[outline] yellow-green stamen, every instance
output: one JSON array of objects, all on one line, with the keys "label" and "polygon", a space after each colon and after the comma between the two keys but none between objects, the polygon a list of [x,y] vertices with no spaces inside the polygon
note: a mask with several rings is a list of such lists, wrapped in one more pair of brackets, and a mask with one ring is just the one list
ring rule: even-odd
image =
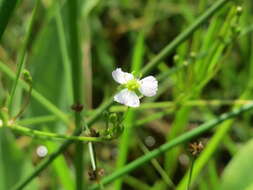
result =
[{"label": "yellow-green stamen", "polygon": [[125,86],[128,90],[133,91],[137,90],[140,86],[139,82],[135,79],[134,79],[132,80],[131,80],[128,82],[127,83]]}]

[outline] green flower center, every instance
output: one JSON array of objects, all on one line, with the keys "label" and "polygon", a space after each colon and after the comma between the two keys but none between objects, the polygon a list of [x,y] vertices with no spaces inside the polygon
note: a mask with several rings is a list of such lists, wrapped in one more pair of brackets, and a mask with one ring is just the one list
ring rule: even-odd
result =
[{"label": "green flower center", "polygon": [[128,90],[133,91],[137,90],[139,87],[140,89],[140,85],[139,83],[136,79],[132,79],[134,80],[129,80],[131,81],[127,82],[125,86]]}]

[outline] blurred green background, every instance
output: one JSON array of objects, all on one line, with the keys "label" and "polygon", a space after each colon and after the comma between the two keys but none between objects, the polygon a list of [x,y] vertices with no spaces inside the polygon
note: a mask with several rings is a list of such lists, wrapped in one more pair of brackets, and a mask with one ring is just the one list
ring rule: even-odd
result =
[{"label": "blurred green background", "polygon": [[[99,168],[103,168],[106,176],[139,157],[182,134],[195,128],[201,124],[237,107],[252,102],[253,91],[253,2],[249,0],[231,0],[219,10],[169,55],[165,57],[151,73],[159,79],[159,91],[155,97],[142,99],[142,104],[140,108],[128,111],[124,123],[125,130],[121,136],[110,142],[96,144],[96,154]],[[218,0],[128,0],[78,0],[78,30],[81,61],[83,67],[84,117],[88,118],[98,106],[117,91],[117,84],[112,80],[111,72],[119,67],[126,71],[139,73],[144,66],[181,33],[190,26]],[[0,0],[0,32],[4,32],[1,37],[0,52],[0,103],[2,108],[8,99],[17,69],[17,65],[24,51],[25,68],[30,72],[33,79],[33,89],[41,94],[70,118],[74,118],[70,107],[73,103],[72,78],[70,55],[71,34],[69,28],[67,0],[8,0]],[[215,129],[207,132],[194,140],[201,140],[205,148],[194,161],[191,189],[208,190],[253,190],[253,176],[252,171],[253,147],[252,112],[248,112],[238,117],[225,121]],[[186,189],[192,155],[191,157],[187,143],[179,146],[145,164],[119,179],[104,188],[114,190],[151,190]],[[0,190],[9,190],[32,171],[44,158],[37,156],[36,149],[41,145],[47,147],[49,156],[63,142],[59,140],[54,141],[28,137],[0,128]],[[73,159],[75,158],[75,149],[72,145],[24,189],[58,190],[63,189],[70,190],[75,188]],[[19,119],[20,124],[33,129],[69,135],[73,128],[53,114],[41,101],[38,94],[32,96],[25,111]],[[28,94],[19,82],[13,102],[12,115],[17,114],[27,98]],[[84,146],[84,155],[83,182],[87,190],[95,182],[89,180],[88,174],[90,163],[87,146]],[[124,113],[126,109],[115,103],[108,111]],[[104,127],[103,115],[93,127],[98,130]],[[5,22],[9,21],[5,29]]]}]

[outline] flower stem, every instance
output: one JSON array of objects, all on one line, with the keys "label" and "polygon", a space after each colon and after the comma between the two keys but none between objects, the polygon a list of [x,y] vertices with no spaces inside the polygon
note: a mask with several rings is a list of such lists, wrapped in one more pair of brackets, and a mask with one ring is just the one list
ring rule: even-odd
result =
[{"label": "flower stem", "polygon": [[23,135],[25,135],[27,136],[41,138],[49,140],[55,140],[59,139],[64,140],[68,140],[81,142],[85,141],[86,142],[104,142],[106,139],[98,137],[94,137],[76,136],[71,136],[60,134],[55,133],[47,132],[31,129],[27,127],[26,127],[16,124],[6,126],[8,127],[12,130],[17,132]]}]

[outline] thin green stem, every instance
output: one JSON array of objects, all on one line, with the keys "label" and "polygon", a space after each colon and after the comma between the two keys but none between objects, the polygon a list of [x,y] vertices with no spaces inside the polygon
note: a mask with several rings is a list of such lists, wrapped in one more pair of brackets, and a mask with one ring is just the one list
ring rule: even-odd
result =
[{"label": "thin green stem", "polygon": [[[181,103],[171,101],[159,102],[142,103],[139,107],[135,108],[137,110],[156,109],[165,109],[172,108],[176,106],[190,106],[188,107],[197,106],[215,106],[234,105],[243,105],[253,103],[253,101],[251,100],[239,100],[241,99],[235,100],[220,100],[216,99],[218,100],[191,100],[185,101]],[[118,105],[110,108],[110,111],[115,112],[124,112],[128,109],[124,106]]]},{"label": "thin green stem", "polygon": [[[155,158],[151,160],[151,162],[154,167],[158,172],[161,176],[162,178],[168,186],[174,189],[176,187],[175,185],[164,169],[162,168],[158,161]],[[139,141],[139,145],[142,150],[145,154],[148,154],[150,152],[143,142],[140,139]]]},{"label": "thin green stem", "polygon": [[50,122],[56,121],[58,118],[54,115],[47,115],[45,116],[41,116],[35,117],[24,119],[17,121],[18,124],[23,125],[31,125],[42,124],[42,123],[44,124]]},{"label": "thin green stem", "polygon": [[136,120],[135,127],[141,126],[152,121],[159,119],[165,116],[165,115],[169,115],[168,114],[173,112],[172,108],[171,110],[168,110],[156,113],[149,114],[148,117],[144,117],[144,119],[139,119],[137,122]]},{"label": "thin green stem", "polygon": [[[248,104],[250,105],[246,105],[227,113],[225,113],[216,118],[205,123],[196,128],[177,137],[169,142],[168,142],[164,144],[158,148],[143,156],[133,161],[127,165],[108,176],[104,178],[101,182],[105,185],[117,179],[130,172],[149,161],[154,158],[169,150],[170,150],[180,144],[187,142],[196,137],[209,130],[213,128],[224,121],[229,120],[227,119],[233,118],[245,112],[253,110],[253,104]],[[99,188],[95,185],[90,188],[90,190],[94,190]]]},{"label": "thin green stem", "polygon": [[[75,105],[82,104],[84,96],[83,95],[83,91],[84,87],[83,82],[83,75],[82,70],[83,70],[81,61],[80,46],[79,42],[78,15],[79,17],[78,1],[76,0],[68,0],[67,3],[69,28],[68,26],[70,38],[70,49],[69,47],[71,64],[72,74],[72,79],[73,91],[74,103]],[[75,165],[76,183],[76,189],[79,190],[83,189],[83,144],[79,141],[76,145]],[[82,120],[80,111],[76,111],[75,114],[75,122],[76,130],[81,131],[82,129]]]},{"label": "thin green stem", "polygon": [[34,24],[34,23],[37,13],[40,3],[40,1],[38,0],[36,0],[34,9],[33,10],[30,23],[29,24],[27,33],[25,37],[24,42],[20,51],[20,53],[18,57],[17,66],[18,67],[17,71],[16,78],[12,87],[10,95],[9,104],[8,102],[9,111],[11,114],[12,106],[12,105],[16,89],[18,85],[19,80],[23,67],[24,69],[25,59],[26,53],[28,45],[32,32]]},{"label": "thin green stem", "polygon": [[15,124],[6,126],[7,127],[14,131],[27,136],[41,138],[49,140],[58,140],[56,139],[64,140],[68,140],[81,142],[85,141],[86,142],[102,142],[106,141],[106,139],[94,137],[76,136],[71,136],[60,134],[48,132],[31,129],[27,127],[22,126],[17,124]]}]

